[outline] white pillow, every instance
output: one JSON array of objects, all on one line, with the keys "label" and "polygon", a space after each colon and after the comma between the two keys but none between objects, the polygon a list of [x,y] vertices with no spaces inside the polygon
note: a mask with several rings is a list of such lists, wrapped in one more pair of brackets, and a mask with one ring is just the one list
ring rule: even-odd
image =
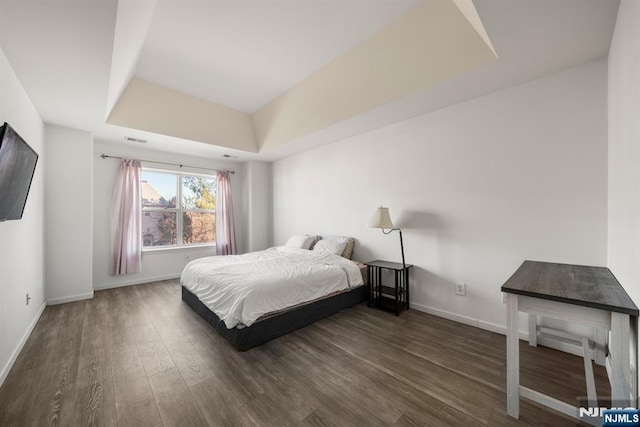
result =
[{"label": "white pillow", "polygon": [[335,239],[330,240],[322,239],[317,242],[314,247],[313,251],[323,251],[332,253],[336,255],[340,255],[341,256],[348,242],[344,241],[334,240]]},{"label": "white pillow", "polygon": [[324,235],[320,237],[323,240],[332,240],[345,243],[345,248],[341,255],[341,256],[351,260],[354,246],[354,239],[350,237],[342,236],[328,235]]},{"label": "white pillow", "polygon": [[285,245],[287,247],[297,248],[304,249],[310,249],[316,239],[316,236],[304,235],[297,235],[289,238]]}]

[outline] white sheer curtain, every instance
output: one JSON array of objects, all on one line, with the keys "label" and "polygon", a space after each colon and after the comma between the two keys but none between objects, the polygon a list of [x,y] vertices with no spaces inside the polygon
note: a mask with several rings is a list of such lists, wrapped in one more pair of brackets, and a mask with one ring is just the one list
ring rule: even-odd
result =
[{"label": "white sheer curtain", "polygon": [[112,260],[111,265],[111,275],[120,275],[141,272],[141,200],[140,187],[141,165],[140,160],[123,159],[121,163],[116,177],[112,194],[111,209]]},{"label": "white sheer curtain", "polygon": [[229,179],[229,172],[225,171],[218,171],[216,176],[217,180],[216,211],[216,253],[219,255],[227,255],[236,254],[236,244],[233,214],[231,190]]}]

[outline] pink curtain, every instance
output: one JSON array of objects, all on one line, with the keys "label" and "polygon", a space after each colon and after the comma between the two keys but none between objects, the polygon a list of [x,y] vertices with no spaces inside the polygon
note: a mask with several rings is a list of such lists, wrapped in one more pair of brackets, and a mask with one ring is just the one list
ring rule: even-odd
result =
[{"label": "pink curtain", "polygon": [[229,172],[225,171],[217,171],[217,178],[216,215],[216,253],[219,255],[227,255],[236,254],[236,244],[233,214],[231,190],[229,179]]},{"label": "pink curtain", "polygon": [[118,275],[141,272],[141,202],[140,187],[141,165],[140,160],[123,159],[121,163],[116,177],[112,194],[111,209],[112,260],[111,265],[111,274]]}]

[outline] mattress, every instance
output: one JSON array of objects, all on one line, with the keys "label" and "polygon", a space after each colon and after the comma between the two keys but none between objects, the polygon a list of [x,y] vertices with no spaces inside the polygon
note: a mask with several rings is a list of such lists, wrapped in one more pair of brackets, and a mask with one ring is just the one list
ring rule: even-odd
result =
[{"label": "mattress", "polygon": [[207,257],[193,261],[186,266],[181,277],[182,286],[195,296],[229,328],[250,326],[263,316],[318,299],[336,292],[362,285],[363,281],[360,269],[354,262],[328,252],[282,247],[278,247],[241,255]]},{"label": "mattress", "polygon": [[362,285],[349,288],[326,297],[319,298],[313,301],[263,316],[251,326],[241,328],[237,327],[228,329],[215,313],[211,311],[192,293],[183,286],[182,291],[182,300],[188,304],[196,313],[206,321],[235,348],[240,351],[245,351],[306,326],[326,317],[330,316],[365,300],[367,293],[367,286]]}]

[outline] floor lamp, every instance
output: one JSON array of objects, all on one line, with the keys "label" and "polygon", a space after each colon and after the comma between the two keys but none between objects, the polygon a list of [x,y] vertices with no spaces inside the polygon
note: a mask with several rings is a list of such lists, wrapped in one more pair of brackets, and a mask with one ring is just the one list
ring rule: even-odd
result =
[{"label": "floor lamp", "polygon": [[[370,228],[380,228],[384,234],[389,234],[396,229],[399,233],[403,268],[406,268],[404,252],[402,232],[400,228],[395,227],[390,218],[389,211],[388,207],[379,206],[375,211],[370,220],[369,225]],[[385,231],[386,228],[389,231]]]}]

